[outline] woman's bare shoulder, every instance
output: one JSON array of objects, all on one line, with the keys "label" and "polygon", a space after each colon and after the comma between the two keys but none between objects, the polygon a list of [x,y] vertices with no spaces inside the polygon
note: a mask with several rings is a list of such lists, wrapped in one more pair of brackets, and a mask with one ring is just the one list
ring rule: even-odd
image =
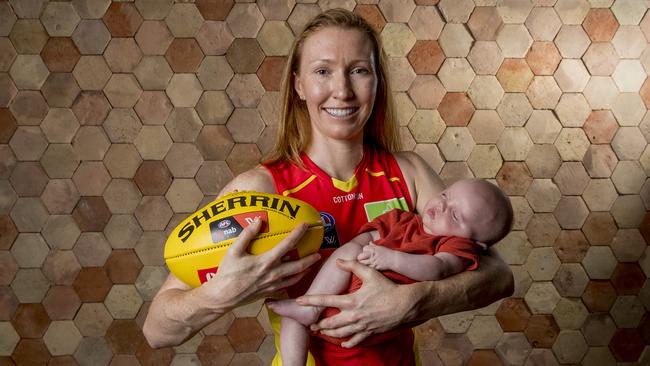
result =
[{"label": "woman's bare shoulder", "polygon": [[276,191],[272,176],[268,170],[260,165],[254,168],[244,172],[238,175],[225,186],[220,192],[219,196],[235,191],[244,191],[251,190],[270,193],[276,193]]}]

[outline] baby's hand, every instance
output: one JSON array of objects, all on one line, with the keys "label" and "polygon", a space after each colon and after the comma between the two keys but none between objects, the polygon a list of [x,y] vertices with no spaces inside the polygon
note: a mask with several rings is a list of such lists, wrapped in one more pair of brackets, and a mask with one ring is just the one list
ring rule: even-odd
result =
[{"label": "baby's hand", "polygon": [[357,260],[361,263],[375,269],[380,270],[385,270],[390,269],[390,264],[391,252],[393,251],[387,248],[371,243],[363,247],[363,251],[357,256]]}]

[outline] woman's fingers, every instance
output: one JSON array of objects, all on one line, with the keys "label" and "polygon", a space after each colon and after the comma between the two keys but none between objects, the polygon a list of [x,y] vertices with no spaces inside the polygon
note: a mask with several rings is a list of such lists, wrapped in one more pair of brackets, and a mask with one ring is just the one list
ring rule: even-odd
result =
[{"label": "woman's fingers", "polygon": [[341,343],[341,346],[345,348],[350,348],[354,347],[371,335],[371,333],[369,332],[360,332],[351,337],[348,341],[344,342]]},{"label": "woman's fingers", "polygon": [[306,231],[308,227],[305,223],[301,223],[294,228],[287,236],[274,247],[266,253],[264,255],[274,261],[281,259],[287,252],[295,247]]},{"label": "woman's fingers", "polygon": [[246,227],[233,243],[228,250],[231,254],[236,256],[240,256],[244,254],[254,236],[258,233],[261,227],[261,221],[259,218],[255,218],[251,224]]}]

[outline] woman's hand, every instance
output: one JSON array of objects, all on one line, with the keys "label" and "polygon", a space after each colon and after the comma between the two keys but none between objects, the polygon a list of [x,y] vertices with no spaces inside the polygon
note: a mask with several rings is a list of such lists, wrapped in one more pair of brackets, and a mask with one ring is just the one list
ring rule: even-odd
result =
[{"label": "woman's hand", "polygon": [[227,300],[230,306],[234,307],[266,297],[280,290],[295,284],[307,273],[308,268],[320,258],[319,254],[315,253],[295,261],[284,262],[283,258],[287,252],[295,247],[307,229],[307,225],[303,224],[298,225],[287,237],[270,250],[260,255],[254,255],[248,254],[247,249],[252,238],[260,231],[261,221],[257,219],[245,229],[231,246],[223,259],[216,275],[203,286],[207,287],[206,292],[209,296],[222,301]]},{"label": "woman's hand", "polygon": [[339,308],[341,312],[334,316],[326,318],[311,326],[312,331],[319,331],[326,335],[339,338],[352,336],[350,340],[342,344],[343,347],[353,347],[372,334],[381,333],[395,328],[402,324],[412,312],[413,305],[408,286],[398,286],[375,270],[356,261],[348,261],[340,260],[336,263],[342,269],[352,272],[362,280],[363,284],[359,290],[351,294],[341,295],[308,295],[298,298],[297,302],[302,305],[333,307]]}]

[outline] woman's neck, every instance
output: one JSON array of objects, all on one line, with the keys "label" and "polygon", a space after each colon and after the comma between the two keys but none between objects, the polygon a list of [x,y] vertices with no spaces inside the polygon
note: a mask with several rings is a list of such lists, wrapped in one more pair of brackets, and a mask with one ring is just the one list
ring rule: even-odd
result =
[{"label": "woman's neck", "polygon": [[338,142],[336,143],[331,143],[311,144],[305,151],[309,158],[325,172],[331,177],[341,180],[346,181],[353,176],[358,165],[363,157],[363,143],[344,143]]}]

